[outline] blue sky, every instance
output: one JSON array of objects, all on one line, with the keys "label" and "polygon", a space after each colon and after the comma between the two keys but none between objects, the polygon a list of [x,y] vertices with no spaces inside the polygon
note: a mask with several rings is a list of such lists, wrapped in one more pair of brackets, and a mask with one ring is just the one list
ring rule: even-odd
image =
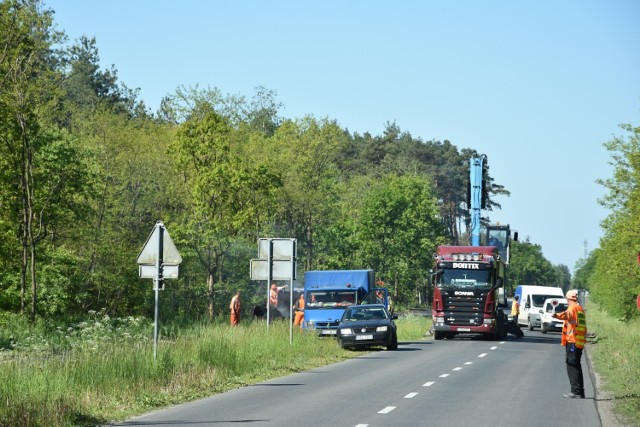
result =
[{"label": "blue sky", "polygon": [[640,126],[640,6],[639,0],[581,1],[478,1],[276,0],[266,1],[224,0],[201,1],[131,0],[127,1],[49,0],[44,5],[55,11],[55,24],[74,41],[83,34],[96,39],[103,69],[114,65],[121,81],[131,88],[140,88],[141,99],[155,112],[162,98],[182,85],[218,88],[224,93],[251,96],[257,85],[273,90],[284,105],[283,116],[296,119],[308,114],[333,119],[352,132],[381,134],[387,122],[395,122],[402,130],[424,140],[448,140],[460,148],[470,147],[487,156],[492,177],[511,191],[511,197],[497,198],[503,209],[482,214],[495,222],[508,223],[524,238],[540,245],[546,258],[554,264],[566,264],[572,272],[576,261],[597,246],[602,233],[599,223],[609,213],[596,202],[606,193],[596,180],[611,177],[610,157],[602,143],[624,134],[618,125],[625,122]]}]

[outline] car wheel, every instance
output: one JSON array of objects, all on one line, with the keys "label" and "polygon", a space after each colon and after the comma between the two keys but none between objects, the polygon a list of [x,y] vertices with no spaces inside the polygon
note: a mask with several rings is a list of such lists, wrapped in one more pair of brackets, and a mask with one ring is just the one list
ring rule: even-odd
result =
[{"label": "car wheel", "polygon": [[397,350],[398,346],[398,342],[397,337],[394,333],[392,340],[392,342],[391,344],[387,346],[387,350],[393,350],[391,351]]},{"label": "car wheel", "polygon": [[543,328],[541,330],[542,335],[543,334],[546,334],[547,332],[548,331]]},{"label": "car wheel", "polygon": [[533,322],[532,324],[531,318],[528,318],[528,327],[529,331],[533,331],[534,329]]}]

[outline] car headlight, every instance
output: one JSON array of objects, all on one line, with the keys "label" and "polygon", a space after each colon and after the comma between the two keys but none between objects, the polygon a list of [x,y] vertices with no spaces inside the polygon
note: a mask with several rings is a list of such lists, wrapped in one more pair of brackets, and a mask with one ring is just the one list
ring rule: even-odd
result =
[{"label": "car headlight", "polygon": [[387,331],[388,327],[386,326],[379,326],[376,328],[376,332],[383,332]]},{"label": "car headlight", "polygon": [[340,330],[341,334],[346,335],[354,334],[353,333],[351,328],[341,328]]}]

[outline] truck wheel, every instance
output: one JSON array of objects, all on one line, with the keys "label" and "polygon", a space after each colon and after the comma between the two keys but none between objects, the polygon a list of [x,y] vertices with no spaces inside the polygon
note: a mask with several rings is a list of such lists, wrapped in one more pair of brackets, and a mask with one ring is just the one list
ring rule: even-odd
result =
[{"label": "truck wheel", "polygon": [[435,331],[437,332],[434,332],[434,339],[437,340],[442,340],[444,337],[444,333]]},{"label": "truck wheel", "polygon": [[533,331],[534,329],[534,327],[530,317],[528,319],[528,327],[529,331]]}]

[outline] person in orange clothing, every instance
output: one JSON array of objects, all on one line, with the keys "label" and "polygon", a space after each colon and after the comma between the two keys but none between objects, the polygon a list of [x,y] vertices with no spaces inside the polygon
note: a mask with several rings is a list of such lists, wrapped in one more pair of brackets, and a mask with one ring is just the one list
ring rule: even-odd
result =
[{"label": "person in orange clothing", "polygon": [[305,308],[304,294],[301,294],[299,298],[296,302],[294,309],[295,312],[294,325],[302,327],[302,325],[304,318],[304,306]]},{"label": "person in orange clothing", "polygon": [[240,291],[237,291],[231,300],[230,305],[230,320],[231,326],[235,326],[239,323],[241,306],[240,299]]},{"label": "person in orange clothing", "polygon": [[575,290],[570,290],[565,294],[569,305],[566,311],[559,313],[553,313],[552,316],[564,321],[563,325],[561,345],[566,347],[566,356],[565,360],[571,389],[569,393],[562,394],[564,398],[585,398],[583,374],[581,363],[581,357],[585,345],[587,328],[586,323],[586,317],[584,311],[577,301],[578,292]]}]

